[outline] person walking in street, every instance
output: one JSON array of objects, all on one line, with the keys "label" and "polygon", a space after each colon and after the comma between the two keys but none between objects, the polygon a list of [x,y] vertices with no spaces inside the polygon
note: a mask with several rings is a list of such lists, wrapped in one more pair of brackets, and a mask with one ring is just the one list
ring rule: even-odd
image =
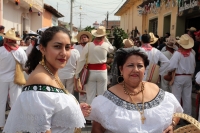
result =
[{"label": "person walking in street", "polygon": [[87,103],[91,105],[92,101],[96,96],[97,95],[102,95],[107,88],[107,69],[106,64],[107,58],[107,54],[112,52],[114,49],[114,48],[110,43],[106,42],[108,40],[104,37],[106,36],[106,31],[105,27],[101,26],[96,30],[92,30],[91,32],[94,37],[95,35],[95,39],[91,42],[87,43],[83,49],[83,50],[77,63],[77,66],[75,75],[76,83],[79,77],[79,74],[83,68],[86,63],[86,57],[87,59],[88,66],[89,72],[89,77],[87,81],[86,87]]},{"label": "person walking in street", "polygon": [[8,117],[4,129],[4,133],[28,132],[35,133],[74,133],[77,128],[83,128],[85,121],[84,116],[88,116],[90,112],[90,106],[85,103],[79,104],[73,95],[68,92],[60,80],[58,76],[58,69],[63,68],[70,57],[71,43],[69,32],[64,28],[56,26],[49,28],[45,30],[41,37],[40,44],[34,45],[33,49],[28,58],[26,65],[30,74],[29,78],[27,81],[26,86],[23,87],[23,91],[14,104]]},{"label": "person walking in street", "polygon": [[180,103],[182,98],[182,101],[184,112],[185,113],[189,115],[192,115],[192,105],[191,101],[192,85],[192,78],[194,73],[195,67],[195,57],[193,53],[192,52],[192,48],[194,45],[194,40],[187,34],[183,34],[177,42],[179,44],[179,48],[177,52],[176,50],[170,60],[170,64],[167,69],[166,71],[169,72],[171,72],[175,70],[175,76],[173,85],[171,86],[172,92]]},{"label": "person walking in street", "polygon": [[179,118],[173,117],[174,113],[182,113],[183,109],[173,94],[167,92],[159,88],[156,84],[144,81],[143,80],[144,75],[146,67],[150,64],[146,52],[142,49],[135,46],[131,48],[122,48],[116,51],[114,62],[117,64],[117,72],[118,77],[117,79],[118,83],[117,83],[106,91],[104,94],[99,96],[94,99],[91,105],[92,108],[91,113],[87,119],[93,120],[92,133],[172,133],[174,128],[177,124],[179,122]]},{"label": "person walking in street", "polygon": [[[144,49],[147,55],[150,62],[151,63],[158,64],[158,66],[160,62],[161,65],[159,69],[159,75],[163,75],[165,72],[165,71],[169,64],[169,61],[165,55],[157,49],[152,47],[151,44],[154,45],[156,41],[157,43],[158,38],[155,37],[153,33],[150,32],[149,34],[143,34],[141,38],[142,40],[142,44],[141,48]],[[145,73],[144,79],[142,80],[146,81],[147,74],[149,70],[149,66],[147,66]]]},{"label": "person walking in street", "polygon": [[[77,36],[78,45],[75,44],[73,47],[79,51],[79,54],[81,54],[83,50],[83,49],[87,43],[92,41],[92,34],[90,32],[86,31],[82,31],[78,33]],[[84,93],[79,93],[79,102],[86,102],[87,98],[86,94]],[[83,90],[84,91],[86,91],[86,87],[88,86],[84,85]],[[75,89],[77,89],[76,87]]]},{"label": "person walking in street", "polygon": [[5,116],[6,104],[8,95],[9,93],[10,101],[10,106],[12,110],[13,105],[16,101],[22,90],[22,86],[15,83],[14,84],[14,79],[16,67],[16,61],[18,61],[25,69],[25,62],[27,61],[27,57],[26,54],[22,48],[20,48],[16,42],[17,41],[21,40],[21,38],[16,37],[15,31],[14,29],[10,29],[5,34],[0,34],[0,36],[3,36],[4,38],[4,43],[2,47],[0,47],[0,127],[4,127],[5,123]]},{"label": "person walking in street", "polygon": [[[166,51],[162,52],[166,57],[170,60],[176,48],[175,46],[176,40],[174,37],[170,36],[171,37],[167,38],[165,44],[166,44],[165,48],[166,46]],[[165,75],[161,75],[161,88],[166,91],[171,92],[171,88],[169,84],[169,81],[165,80],[164,77],[167,73],[163,74]]]}]

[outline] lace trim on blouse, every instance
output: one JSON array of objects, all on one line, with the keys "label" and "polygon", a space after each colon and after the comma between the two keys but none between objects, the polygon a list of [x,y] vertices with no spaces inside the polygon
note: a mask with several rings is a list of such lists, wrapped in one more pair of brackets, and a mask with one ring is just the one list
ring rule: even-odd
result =
[{"label": "lace trim on blouse", "polygon": [[62,93],[66,93],[64,91],[60,89],[50,85],[38,84],[32,84],[34,85],[30,85],[23,87],[23,91],[42,91],[49,92]]},{"label": "lace trim on blouse", "polygon": [[[128,110],[137,110],[137,109],[135,105],[135,104],[128,102],[120,98],[110,91],[108,89],[103,95],[103,96],[112,101],[112,102],[118,106],[119,106]],[[148,102],[145,102],[144,105],[144,109],[148,109],[158,106],[163,100],[165,95],[165,91],[164,90],[160,89],[158,93],[154,99]],[[142,103],[138,103],[138,107],[139,107],[141,111],[142,108]]]}]

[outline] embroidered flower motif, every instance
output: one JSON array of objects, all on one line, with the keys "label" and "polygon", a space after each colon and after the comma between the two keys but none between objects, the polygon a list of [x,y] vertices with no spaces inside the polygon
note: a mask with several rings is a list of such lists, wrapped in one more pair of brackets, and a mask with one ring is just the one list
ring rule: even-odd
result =
[{"label": "embroidered flower motif", "polygon": [[47,86],[46,88],[50,93],[51,90],[49,86]]},{"label": "embroidered flower motif", "polygon": [[37,86],[34,86],[33,89],[34,90],[36,91],[37,90]]}]

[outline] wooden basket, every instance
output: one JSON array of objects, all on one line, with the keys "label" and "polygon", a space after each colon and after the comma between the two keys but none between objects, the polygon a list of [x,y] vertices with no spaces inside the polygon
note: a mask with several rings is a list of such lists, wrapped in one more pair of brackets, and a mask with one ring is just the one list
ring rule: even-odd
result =
[{"label": "wooden basket", "polygon": [[191,124],[181,127],[175,130],[174,133],[200,133],[200,122],[197,121],[197,120],[190,116],[186,114],[182,113],[176,113],[175,112],[174,117],[178,117],[183,119],[189,122],[190,124],[191,122]]}]

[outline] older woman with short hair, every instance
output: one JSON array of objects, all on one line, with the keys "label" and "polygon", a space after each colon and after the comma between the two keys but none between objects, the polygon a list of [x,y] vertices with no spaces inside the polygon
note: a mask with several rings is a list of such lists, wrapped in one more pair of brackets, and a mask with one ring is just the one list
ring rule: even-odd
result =
[{"label": "older woman with short hair", "polygon": [[120,49],[116,52],[116,56],[114,61],[117,65],[116,64],[118,79],[118,83],[113,86],[102,95],[94,99],[91,105],[92,107],[92,111],[88,119],[93,120],[92,133],[156,133],[173,133],[173,127],[178,123],[179,119],[172,116],[177,112],[183,112],[183,111],[179,103],[176,99],[173,94],[166,92],[159,88],[156,84],[144,81],[143,80],[145,70],[149,63],[148,57],[144,50],[140,48],[135,47],[131,48],[124,48]]}]

